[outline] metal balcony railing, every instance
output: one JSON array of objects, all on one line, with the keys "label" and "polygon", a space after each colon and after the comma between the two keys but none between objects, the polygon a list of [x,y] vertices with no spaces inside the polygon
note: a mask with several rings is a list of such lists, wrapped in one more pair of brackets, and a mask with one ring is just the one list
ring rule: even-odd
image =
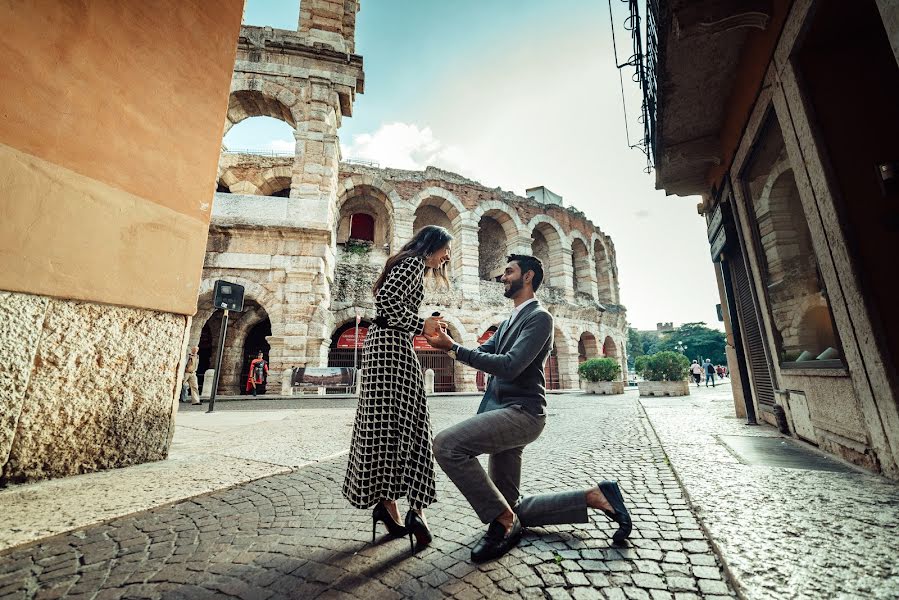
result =
[{"label": "metal balcony railing", "polygon": [[[623,24],[624,29],[631,35],[631,55],[623,62],[619,62],[611,0],[609,4],[614,56],[619,71],[627,67],[635,69],[631,80],[638,85],[642,94],[641,110],[638,121],[643,127],[643,137],[638,141],[631,142],[627,121],[627,111],[623,80],[620,75],[621,90],[628,147],[640,149],[646,156],[647,161],[646,172],[650,172],[655,166],[658,93],[657,78],[660,53],[659,35],[661,31],[660,20],[665,0],[620,0],[628,5],[628,15]],[[640,12],[640,4],[645,1],[647,17],[644,31]],[[645,32],[646,39],[646,52],[644,53],[643,37]]]}]

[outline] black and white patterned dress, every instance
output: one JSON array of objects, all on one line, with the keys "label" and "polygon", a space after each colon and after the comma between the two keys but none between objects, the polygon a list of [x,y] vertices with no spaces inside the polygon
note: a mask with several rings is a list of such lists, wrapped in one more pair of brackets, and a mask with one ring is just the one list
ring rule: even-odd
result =
[{"label": "black and white patterned dress", "polygon": [[386,318],[387,327],[374,325],[368,330],[363,349],[361,392],[356,414],[343,493],[350,503],[357,508],[370,508],[382,499],[395,500],[406,495],[411,509],[422,509],[435,500],[434,464],[431,430],[421,367],[413,348],[413,336],[422,332],[424,320],[417,315],[424,297],[423,282],[425,266],[422,257],[409,257],[394,266],[376,295],[375,304],[378,316]]}]

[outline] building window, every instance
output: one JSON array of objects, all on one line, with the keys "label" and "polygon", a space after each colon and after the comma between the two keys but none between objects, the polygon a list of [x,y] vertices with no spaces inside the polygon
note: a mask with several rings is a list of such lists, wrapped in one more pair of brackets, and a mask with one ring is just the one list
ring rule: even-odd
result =
[{"label": "building window", "polygon": [[747,199],[751,202],[750,214],[754,216],[754,234],[762,281],[767,297],[779,360],[782,367],[818,367],[842,365],[842,355],[825,288],[819,271],[810,233],[792,168],[787,155],[781,131],[773,110],[769,115],[742,175]]}]

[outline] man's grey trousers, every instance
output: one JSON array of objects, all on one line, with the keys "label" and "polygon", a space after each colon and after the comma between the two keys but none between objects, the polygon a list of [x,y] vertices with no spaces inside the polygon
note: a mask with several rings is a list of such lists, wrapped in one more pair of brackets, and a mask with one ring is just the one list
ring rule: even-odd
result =
[{"label": "man's grey trousers", "polygon": [[[516,406],[478,414],[440,432],[434,439],[435,457],[440,466],[469,502],[483,523],[490,523],[509,508],[515,511],[523,526],[533,526],[588,522],[585,490],[570,491],[525,497],[520,499],[520,480],[523,448],[540,436],[545,425],[545,416],[535,416]],[[484,471],[477,457],[483,454],[489,454],[488,473]]]}]

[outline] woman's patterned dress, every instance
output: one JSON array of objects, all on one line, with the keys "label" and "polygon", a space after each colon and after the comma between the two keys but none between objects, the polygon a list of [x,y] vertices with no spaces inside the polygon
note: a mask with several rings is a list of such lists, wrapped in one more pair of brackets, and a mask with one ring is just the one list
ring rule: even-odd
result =
[{"label": "woman's patterned dress", "polygon": [[427,506],[435,500],[434,464],[431,430],[421,367],[413,348],[413,335],[422,333],[424,320],[417,315],[424,297],[423,280],[425,265],[422,257],[409,257],[394,266],[376,296],[375,301],[378,316],[386,319],[386,327],[372,325],[364,341],[360,400],[356,413],[343,494],[356,508],[370,508],[382,499],[395,500],[406,495],[411,509],[419,509]]}]

